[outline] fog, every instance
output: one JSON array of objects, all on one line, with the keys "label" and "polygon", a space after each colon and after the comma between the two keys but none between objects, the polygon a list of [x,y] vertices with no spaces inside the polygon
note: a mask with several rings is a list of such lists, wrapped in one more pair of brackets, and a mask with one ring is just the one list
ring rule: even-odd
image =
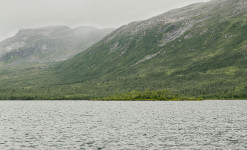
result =
[{"label": "fog", "polygon": [[0,0],[0,41],[6,38],[14,35],[19,29],[45,26],[60,25],[66,25],[71,27],[84,26],[82,25],[90,26],[94,26],[100,28],[116,28],[133,21],[142,20],[152,17],[165,12],[172,9],[182,7],[193,3],[200,2],[205,2],[209,0]]}]

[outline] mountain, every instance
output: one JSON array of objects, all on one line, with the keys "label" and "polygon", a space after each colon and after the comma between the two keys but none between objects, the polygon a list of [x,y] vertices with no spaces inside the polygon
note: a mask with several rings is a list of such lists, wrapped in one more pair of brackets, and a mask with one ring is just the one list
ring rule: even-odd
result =
[{"label": "mountain", "polygon": [[189,96],[202,97],[206,99],[247,99],[247,91],[247,1],[243,0],[213,0],[209,2],[193,4],[186,7],[170,11],[147,20],[139,21],[124,25],[84,51],[72,58],[47,68],[22,69],[22,77],[20,77],[18,69],[13,72],[4,71],[0,73],[5,78],[0,81],[2,94],[0,98],[21,99],[83,99],[108,96],[118,93],[123,93],[134,90],[144,91],[145,89],[156,90],[166,90],[174,94]]},{"label": "mountain", "polygon": [[69,76],[71,77],[69,82],[73,83],[78,82],[85,82],[95,80],[105,88],[109,83],[109,91],[143,90],[146,88],[157,89],[167,89],[179,93],[195,95],[216,95],[238,93],[244,93],[247,89],[247,69],[247,1],[243,0],[214,0],[206,3],[198,3],[179,9],[173,10],[150,19],[131,23],[116,30],[99,42],[75,57],[61,64],[58,69],[65,78]]},{"label": "mountain", "polygon": [[32,29],[28,29],[20,30],[15,36],[1,42],[0,43],[0,62],[10,63],[14,64],[31,62],[35,63],[54,62],[58,61],[65,60],[81,52],[92,45],[100,40],[105,36],[113,31],[113,29],[99,29],[92,27],[88,27],[84,26],[73,29],[65,26],[51,26],[53,27],[48,27]]}]

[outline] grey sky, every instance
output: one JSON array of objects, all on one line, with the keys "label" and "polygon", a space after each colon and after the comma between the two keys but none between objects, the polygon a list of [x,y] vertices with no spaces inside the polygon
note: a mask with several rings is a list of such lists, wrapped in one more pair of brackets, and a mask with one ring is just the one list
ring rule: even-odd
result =
[{"label": "grey sky", "polygon": [[0,0],[0,40],[6,38],[15,34],[19,29],[45,26],[56,25],[67,25],[73,27],[84,25],[88,25],[93,26],[100,28],[115,27],[115,28],[133,21],[141,20],[146,19],[165,12],[172,9],[181,7],[190,4],[198,2],[204,2],[209,0]]}]

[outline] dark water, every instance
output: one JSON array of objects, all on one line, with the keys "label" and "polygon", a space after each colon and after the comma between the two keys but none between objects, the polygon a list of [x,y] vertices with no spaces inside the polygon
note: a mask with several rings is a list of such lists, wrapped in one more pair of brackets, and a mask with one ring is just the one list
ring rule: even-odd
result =
[{"label": "dark water", "polygon": [[7,150],[11,149],[22,150],[36,149],[47,150],[55,150],[104,149],[111,150],[124,149],[141,149],[190,150],[211,150],[215,149],[232,150],[247,150],[247,101],[215,101],[193,102],[100,102],[76,101],[0,101],[0,150]]}]

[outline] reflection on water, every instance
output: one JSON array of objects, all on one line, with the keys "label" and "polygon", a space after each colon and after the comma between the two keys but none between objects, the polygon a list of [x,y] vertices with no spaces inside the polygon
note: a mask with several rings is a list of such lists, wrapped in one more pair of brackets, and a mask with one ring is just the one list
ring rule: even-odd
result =
[{"label": "reflection on water", "polygon": [[247,149],[247,101],[215,101],[193,102],[100,102],[78,101],[0,101],[0,150],[16,149],[20,150],[37,149],[56,149],[60,150],[83,149],[110,149],[114,150],[119,149],[165,149],[169,150],[174,149],[207,149]]}]

